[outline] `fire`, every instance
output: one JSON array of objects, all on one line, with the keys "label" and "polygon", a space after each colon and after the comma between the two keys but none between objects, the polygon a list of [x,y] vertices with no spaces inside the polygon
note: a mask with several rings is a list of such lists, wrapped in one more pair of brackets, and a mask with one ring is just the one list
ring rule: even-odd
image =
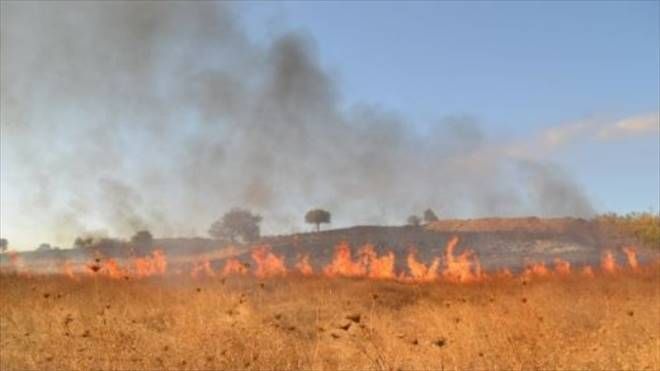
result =
[{"label": "fire", "polygon": [[77,281],[78,279],[75,274],[73,263],[70,262],[70,261],[66,261],[61,264],[61,270],[65,276],[73,280]]},{"label": "fire", "polygon": [[[457,251],[459,240],[455,237],[448,240],[443,257],[436,257],[428,264],[419,260],[414,248],[406,257],[407,270],[396,272],[397,258],[393,251],[379,252],[374,245],[367,244],[359,248],[355,255],[347,241],[337,244],[331,261],[317,273],[327,277],[348,277],[393,280],[411,283],[420,283],[442,281],[453,283],[468,283],[513,278],[517,276],[505,268],[487,274],[483,271],[478,258],[472,250],[466,249],[459,253]],[[312,267],[309,255],[300,255],[291,270],[286,267],[284,257],[275,254],[269,245],[253,247],[250,255],[255,264],[253,269],[236,258],[228,258],[221,271],[214,271],[210,260],[206,259],[195,263],[190,269],[189,273],[192,278],[253,274],[257,278],[266,278],[286,275],[290,272],[296,272],[304,276],[310,276],[316,273]],[[141,278],[163,275],[167,273],[168,263],[163,250],[154,250],[150,255],[134,258],[125,262],[97,257],[91,264],[75,266],[72,262],[65,261],[58,264],[61,274],[75,280],[79,279],[81,274],[99,275],[114,279],[134,277]],[[537,278],[567,277],[573,274],[573,268],[569,262],[556,257],[552,266],[547,266],[545,262],[530,262],[519,276],[526,279]],[[612,251],[608,250],[603,253],[599,271],[612,274],[622,271],[618,265]],[[638,271],[640,266],[636,249],[632,247],[624,247],[622,251],[626,254],[628,264],[632,271]],[[30,274],[26,270],[19,254],[15,253],[8,253],[12,271],[24,275]],[[590,266],[582,266],[575,273],[585,277],[594,277],[597,272]],[[177,268],[180,275],[182,268]]]},{"label": "fire", "polygon": [[341,242],[335,249],[335,253],[333,259],[329,265],[324,268],[325,275],[332,277],[338,276],[353,277],[357,277],[364,276],[367,272],[364,261],[353,262],[351,249],[347,242]]},{"label": "fire", "polygon": [[155,275],[162,275],[166,272],[167,264],[166,258],[162,250],[154,250],[151,255],[143,258],[136,258],[133,263],[134,267],[134,272],[135,276],[140,277],[147,277]]},{"label": "fire", "polygon": [[248,273],[248,267],[237,259],[233,258],[230,258],[226,260],[224,267],[222,271],[222,276],[226,276],[238,274],[240,275],[244,275]]},{"label": "fire", "polygon": [[494,274],[494,278],[501,279],[509,279],[513,278],[513,274],[508,268],[504,268],[499,270]]},{"label": "fire", "polygon": [[[128,266],[122,267],[115,259],[106,259],[96,258],[94,262],[86,266],[86,273],[105,276],[114,279],[118,279],[131,276],[138,278],[143,278],[158,275],[164,275],[167,270],[167,262],[165,254],[162,250],[154,250],[149,256],[136,258],[133,259]],[[62,268],[63,274],[75,280],[76,276],[73,267],[70,263],[65,263]]]},{"label": "fire", "polygon": [[545,277],[549,275],[550,273],[549,269],[546,267],[545,263],[541,262],[537,262],[528,266],[522,274],[529,277],[534,276],[541,277]]},{"label": "fire", "polygon": [[634,270],[637,270],[639,266],[636,250],[634,247],[624,247],[623,250],[627,258],[630,268]]},{"label": "fire", "polygon": [[271,250],[270,246],[260,246],[253,249],[251,255],[252,259],[254,260],[256,265],[255,276],[262,278],[286,275],[287,271],[286,267],[285,267],[283,258],[275,255],[269,250]]},{"label": "fire", "polygon": [[395,257],[394,253],[390,252],[382,256],[378,256],[375,248],[373,245],[367,244],[361,248],[360,253],[362,259],[362,263],[367,267],[367,277],[377,279],[394,279],[395,277],[394,271]]},{"label": "fire", "polygon": [[17,252],[13,251],[8,251],[7,254],[9,257],[11,265],[15,268],[18,268],[19,265],[21,265],[21,261],[22,261],[21,257],[19,256]]},{"label": "fire", "polygon": [[102,272],[106,274],[111,278],[119,279],[120,278],[126,275],[125,273],[116,261],[112,259],[108,259],[105,263],[101,269],[101,273]]},{"label": "fire", "polygon": [[554,269],[555,273],[561,276],[566,276],[570,275],[571,271],[570,262],[565,261],[559,258],[555,258],[555,264]]},{"label": "fire", "polygon": [[407,264],[410,276],[407,277],[404,275],[401,276],[402,280],[407,280],[415,282],[429,282],[434,281],[438,279],[438,270],[440,263],[440,259],[436,257],[428,267],[423,263],[418,261],[414,252],[411,252],[407,257]]},{"label": "fire", "polygon": [[606,251],[603,256],[602,260],[601,265],[602,270],[608,273],[615,273],[617,270],[617,265],[613,255],[611,251]]},{"label": "fire", "polygon": [[445,255],[445,268],[442,274],[447,281],[454,282],[473,282],[478,281],[484,278],[479,261],[474,257],[474,253],[470,250],[464,250],[459,256],[454,256],[454,250],[458,243],[458,238],[454,236],[448,243]]},{"label": "fire", "polygon": [[15,273],[19,275],[29,277],[30,273],[25,269],[25,265],[21,256],[15,251],[9,251],[6,253],[9,258],[10,262],[10,271]]},{"label": "fire", "polygon": [[582,274],[583,276],[591,278],[595,276],[593,270],[593,269],[591,266],[587,265],[582,268]]},{"label": "fire", "polygon": [[[106,259],[96,258],[95,263],[87,265],[87,273],[92,274],[99,274],[114,279],[118,279],[131,276],[142,278],[158,275],[163,275],[166,273],[167,263],[164,253],[160,250],[154,250],[151,255],[146,257],[136,258],[132,261],[130,268],[122,267],[115,259]],[[64,265],[64,274],[72,278],[76,278],[74,272],[70,265]]]},{"label": "fire", "polygon": [[203,261],[198,263],[194,265],[191,271],[191,277],[195,279],[196,278],[203,276],[210,277],[214,277],[216,273],[212,271],[211,265],[209,260],[205,260]]},{"label": "fire", "polygon": [[[375,247],[370,244],[362,246],[355,255],[347,242],[342,242],[337,245],[332,259],[322,270],[322,274],[328,277],[361,277],[375,279],[387,279],[418,283],[442,280],[454,283],[478,282],[493,279],[508,279],[515,276],[509,269],[502,269],[488,276],[482,269],[479,261],[472,250],[466,249],[457,255],[458,238],[454,237],[448,241],[443,258],[436,257],[428,265],[418,260],[414,249],[406,256],[407,272],[395,272],[396,257],[392,250],[380,255]],[[273,254],[269,246],[261,246],[254,249],[251,255],[256,264],[254,275],[261,278],[287,274],[287,269],[282,258]],[[566,277],[572,274],[571,262],[556,258],[552,267],[548,267],[544,262],[529,263],[522,273],[522,277]],[[248,270],[246,266],[236,260],[229,259],[225,265],[224,274],[237,273],[246,274]],[[303,275],[310,275],[314,273],[309,260],[309,255],[300,256],[294,268]],[[604,272],[616,272],[618,268],[612,252],[608,251],[603,255],[601,267]],[[636,269],[639,265],[635,249],[630,246],[624,249],[631,268]],[[584,266],[580,271],[583,276],[594,277],[593,267]]]},{"label": "fire", "polygon": [[296,268],[299,272],[300,273],[305,276],[309,276],[313,274],[313,269],[309,261],[309,255],[305,255],[300,258],[299,259],[295,266]]}]

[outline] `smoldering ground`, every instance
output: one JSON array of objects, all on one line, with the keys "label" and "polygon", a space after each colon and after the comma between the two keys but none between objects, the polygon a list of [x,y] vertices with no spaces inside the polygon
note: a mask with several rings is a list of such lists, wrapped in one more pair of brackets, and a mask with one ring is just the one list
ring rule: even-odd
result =
[{"label": "smoldering ground", "polygon": [[239,9],[225,3],[123,2],[2,2],[1,97],[3,221],[12,219],[12,229],[31,224],[58,231],[56,237],[68,241],[80,231],[102,229],[120,235],[148,226],[158,235],[203,233],[211,221],[234,204],[262,212],[266,231],[288,231],[301,223],[303,212],[314,205],[331,209],[338,224],[400,222],[412,211],[434,206],[446,215],[589,215],[592,210],[588,200],[572,178],[552,164],[530,158],[510,157],[503,144],[486,137],[473,117],[462,116],[440,119],[426,131],[415,130],[406,118],[379,107],[362,104],[345,107],[337,83],[320,65],[313,38],[301,32],[281,34],[265,46],[253,42],[241,27]]}]

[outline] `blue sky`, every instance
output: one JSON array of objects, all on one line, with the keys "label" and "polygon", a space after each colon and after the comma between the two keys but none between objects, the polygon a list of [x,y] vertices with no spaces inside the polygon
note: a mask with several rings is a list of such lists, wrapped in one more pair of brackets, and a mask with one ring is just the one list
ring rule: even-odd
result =
[{"label": "blue sky", "polygon": [[408,3],[386,2],[327,2],[255,3],[248,5],[244,23],[256,39],[277,35],[277,29],[306,31],[313,39],[326,67],[338,74],[343,94],[348,102],[365,101],[378,103],[419,120],[431,120],[439,115],[464,112],[486,118],[495,125],[520,129],[525,126],[530,129],[593,114],[627,115],[658,108],[658,62],[658,2],[561,2],[420,2]]},{"label": "blue sky", "polygon": [[[636,115],[657,113],[660,108],[660,3],[651,1],[627,2],[604,1],[564,2],[368,2],[262,2],[243,4],[242,21],[255,41],[266,42],[286,31],[302,32],[312,40],[324,66],[338,81],[340,93],[346,105],[367,102],[402,114],[421,130],[443,116],[465,115],[474,116],[491,136],[527,138],[546,129],[581,120],[595,120],[604,124]],[[581,137],[551,156],[572,172],[586,189],[599,209],[619,211],[659,209],[658,174],[659,140],[657,131],[635,137],[598,144]]]}]

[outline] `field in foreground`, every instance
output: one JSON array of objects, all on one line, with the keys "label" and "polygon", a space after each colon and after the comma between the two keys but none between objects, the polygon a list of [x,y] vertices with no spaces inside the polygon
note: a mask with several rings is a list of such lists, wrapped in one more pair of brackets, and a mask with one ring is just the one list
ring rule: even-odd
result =
[{"label": "field in foreground", "polygon": [[384,281],[294,277],[265,280],[239,278],[191,280],[164,277],[139,280],[113,280],[101,277],[76,280],[56,276],[27,278],[14,275],[0,275],[0,369],[290,369],[613,369],[656,370],[660,368],[660,277],[656,268],[653,272],[544,279],[514,279],[466,285],[443,283],[415,285]]}]

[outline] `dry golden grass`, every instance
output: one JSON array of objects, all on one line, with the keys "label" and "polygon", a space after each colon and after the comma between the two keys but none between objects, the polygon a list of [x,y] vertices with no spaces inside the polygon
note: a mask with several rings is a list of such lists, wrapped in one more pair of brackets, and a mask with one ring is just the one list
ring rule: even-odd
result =
[{"label": "dry golden grass", "polygon": [[432,284],[412,285],[380,281],[312,278],[199,280],[167,278],[136,280],[85,279],[77,283],[63,277],[20,277],[9,275],[0,276],[0,369],[123,369],[127,370],[146,369],[416,369],[607,369],[656,370],[660,368],[660,318],[659,291],[660,277],[655,273],[529,281],[514,280],[471,285]]}]

